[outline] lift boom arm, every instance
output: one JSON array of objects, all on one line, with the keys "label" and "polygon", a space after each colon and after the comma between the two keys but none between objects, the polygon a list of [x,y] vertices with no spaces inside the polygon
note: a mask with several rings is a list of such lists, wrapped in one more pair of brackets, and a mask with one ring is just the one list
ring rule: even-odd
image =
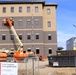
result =
[{"label": "lift boom arm", "polygon": [[20,60],[20,61],[23,60],[23,58],[27,57],[34,56],[38,58],[38,55],[34,52],[23,51],[23,45],[16,32],[13,26],[13,23],[14,21],[10,19],[4,19],[2,22],[2,24],[6,25],[10,27],[10,29],[14,35],[17,40],[19,44],[19,46],[17,52],[14,52],[14,58],[17,60],[15,61]]},{"label": "lift boom arm", "polygon": [[14,36],[19,44],[18,51],[23,50],[23,45],[16,32],[12,24],[13,20],[12,22],[10,19],[4,19],[2,22],[2,24],[7,25],[11,28],[10,29],[14,35]]}]

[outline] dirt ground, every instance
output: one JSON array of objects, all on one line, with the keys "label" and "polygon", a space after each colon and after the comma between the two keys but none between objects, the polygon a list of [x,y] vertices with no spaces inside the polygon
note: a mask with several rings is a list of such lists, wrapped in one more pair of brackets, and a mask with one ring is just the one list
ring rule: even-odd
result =
[{"label": "dirt ground", "polygon": [[41,61],[37,62],[39,61],[35,61],[29,60],[28,62],[23,64],[24,63],[21,64],[20,62],[18,66],[19,66],[19,70],[18,75],[76,75],[76,68],[74,67],[50,67],[48,63],[48,60],[44,61],[46,62]]}]

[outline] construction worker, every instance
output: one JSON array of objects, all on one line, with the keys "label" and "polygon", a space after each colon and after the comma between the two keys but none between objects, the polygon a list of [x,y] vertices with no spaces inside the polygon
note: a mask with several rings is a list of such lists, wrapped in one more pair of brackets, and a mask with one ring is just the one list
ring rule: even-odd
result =
[{"label": "construction worker", "polygon": [[10,19],[10,20],[12,24],[13,26],[14,24],[14,20],[12,16]]}]

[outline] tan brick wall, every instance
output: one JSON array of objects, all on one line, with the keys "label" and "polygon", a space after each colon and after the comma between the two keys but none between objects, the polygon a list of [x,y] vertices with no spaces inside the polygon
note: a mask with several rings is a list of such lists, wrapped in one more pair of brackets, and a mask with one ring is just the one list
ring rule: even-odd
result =
[{"label": "tan brick wall", "polygon": [[[55,6],[45,6],[43,10],[43,19],[44,17],[43,22],[43,26],[44,24],[43,29],[45,31],[56,31],[56,11]],[[52,22],[51,23],[51,27],[48,27],[47,24],[48,21]],[[50,14],[47,14],[47,11],[48,7],[51,11]]]},{"label": "tan brick wall", "polygon": [[[33,16],[42,16],[42,4],[32,4],[34,5],[30,4],[4,4],[2,5],[1,3],[0,8],[0,12],[1,10],[0,15],[0,17],[3,17],[8,16],[6,17],[13,16],[13,17],[16,16],[32,16],[32,12],[33,14]],[[39,9],[38,13],[35,13],[35,8],[37,5]],[[14,7],[14,13],[11,13],[10,10],[11,7]],[[6,13],[3,13],[2,11],[4,6],[5,8],[6,6]],[[30,13],[27,13],[27,9],[28,5],[30,8]],[[19,7],[22,7],[22,12],[20,14],[19,11]],[[33,11],[32,9],[33,7]]]}]

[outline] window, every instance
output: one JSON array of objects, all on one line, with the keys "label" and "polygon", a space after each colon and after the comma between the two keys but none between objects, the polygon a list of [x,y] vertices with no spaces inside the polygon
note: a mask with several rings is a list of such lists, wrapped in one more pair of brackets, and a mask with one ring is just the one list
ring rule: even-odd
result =
[{"label": "window", "polygon": [[11,35],[10,38],[12,40],[14,40],[14,35]]},{"label": "window", "polygon": [[48,21],[48,27],[51,27],[51,23],[52,22]]},{"label": "window", "polygon": [[19,7],[19,12],[22,12],[22,7]]},{"label": "window", "polygon": [[50,9],[47,9],[47,14],[50,14]]},{"label": "window", "polygon": [[31,39],[31,35],[27,35],[27,39],[30,40]]},{"label": "window", "polygon": [[39,21],[35,21],[35,24],[38,25],[39,25]]},{"label": "window", "polygon": [[38,49],[36,49],[36,54],[40,54],[40,50]]},{"label": "window", "polygon": [[49,49],[49,54],[52,54],[52,49]]},{"label": "window", "polygon": [[3,13],[6,13],[6,7],[3,7]]},{"label": "window", "polygon": [[19,39],[22,40],[22,35],[19,35]]},{"label": "window", "polygon": [[21,26],[22,25],[22,21],[19,21],[18,25]]},{"label": "window", "polygon": [[30,7],[27,7],[27,12],[30,12]]},{"label": "window", "polygon": [[48,40],[51,40],[51,35],[49,35],[48,38]]},{"label": "window", "polygon": [[30,24],[30,21],[27,21],[27,26],[31,25]]},{"label": "window", "polygon": [[39,39],[39,35],[37,33],[36,38],[37,39]]},{"label": "window", "polygon": [[12,24],[14,27],[14,20]]},{"label": "window", "polygon": [[2,40],[6,40],[6,35],[2,35]]},{"label": "window", "polygon": [[11,7],[11,11],[13,14],[14,11],[14,7]]},{"label": "window", "polygon": [[35,12],[38,12],[38,7],[35,7]]},{"label": "window", "polygon": [[28,52],[31,52],[31,49],[28,49]]}]

